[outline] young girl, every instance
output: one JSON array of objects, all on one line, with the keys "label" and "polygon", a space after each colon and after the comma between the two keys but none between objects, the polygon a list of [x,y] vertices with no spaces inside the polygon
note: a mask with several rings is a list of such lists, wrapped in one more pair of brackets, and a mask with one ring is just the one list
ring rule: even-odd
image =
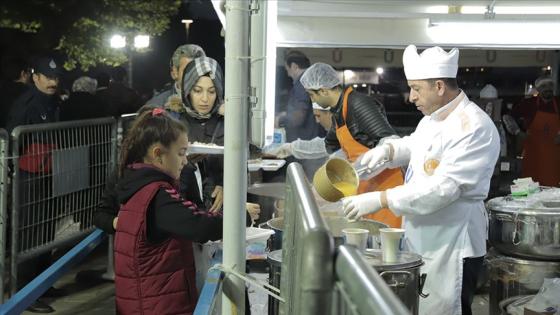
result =
[{"label": "young girl", "polygon": [[116,306],[118,314],[191,314],[194,310],[197,299],[197,292],[195,286],[195,270],[191,240],[202,243],[210,240],[219,240],[222,236],[222,216],[220,212],[210,212],[199,210],[196,205],[181,198],[175,188],[182,169],[187,162],[186,153],[188,144],[187,131],[185,125],[172,118],[161,107],[140,114],[129,131],[122,148],[119,169],[121,177],[117,190],[118,199],[121,206],[116,227],[115,246],[115,270]]}]

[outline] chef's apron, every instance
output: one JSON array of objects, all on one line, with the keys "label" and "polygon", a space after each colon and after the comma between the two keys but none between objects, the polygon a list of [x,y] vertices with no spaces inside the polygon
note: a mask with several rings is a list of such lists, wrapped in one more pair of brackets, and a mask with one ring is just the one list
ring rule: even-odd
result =
[{"label": "chef's apron", "polygon": [[[405,232],[404,244],[405,250],[422,255],[424,264],[421,268],[421,273],[427,274],[423,292],[430,295],[425,298],[420,297],[419,310],[419,315],[456,315],[461,313],[461,300],[463,268],[463,246],[466,242],[468,225],[446,225],[439,228],[433,227],[420,216],[406,217],[404,226]],[[405,177],[406,183],[428,181],[441,161],[443,148],[439,147],[441,135],[437,132],[423,139],[418,139],[414,142],[409,163]],[[425,248],[428,243],[440,245],[429,251],[420,250],[421,246]],[[461,207],[470,207],[457,199],[454,206]],[[443,239],[450,244],[442,246]],[[438,163],[429,163],[429,161],[438,161]],[[423,225],[427,225],[428,231]]]},{"label": "chef's apron", "polygon": [[541,185],[558,187],[560,180],[560,145],[555,143],[555,138],[560,130],[560,121],[558,113],[558,105],[555,98],[553,99],[554,113],[540,111],[540,97],[537,100],[537,111],[533,120],[528,128],[528,136],[524,142],[522,166],[522,177],[532,177],[534,181],[538,181]]},{"label": "chef's apron", "polygon": [[[348,105],[348,96],[353,90],[350,86],[344,93],[342,107],[342,115],[344,123],[341,127],[337,125],[336,131],[336,135],[342,149],[345,153],[349,161],[353,163],[361,155],[371,149],[357,141],[353,138],[347,126],[346,121]],[[358,188],[358,194],[369,192],[378,191],[383,191],[403,184],[403,178],[400,169],[387,169],[369,180],[361,181]],[[400,216],[395,216],[388,208],[384,208],[373,214],[367,215],[366,218],[384,223],[392,227],[401,227],[402,221]]]}]

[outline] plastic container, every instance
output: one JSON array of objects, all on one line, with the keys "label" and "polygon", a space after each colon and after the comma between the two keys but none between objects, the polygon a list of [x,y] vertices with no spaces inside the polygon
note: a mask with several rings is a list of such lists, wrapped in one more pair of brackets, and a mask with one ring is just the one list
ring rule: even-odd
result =
[{"label": "plastic container", "polygon": [[266,247],[267,249],[267,242],[271,235],[272,235],[276,232],[270,229],[265,229],[254,227],[247,227],[246,230],[246,259],[250,260],[253,259],[267,259]]}]

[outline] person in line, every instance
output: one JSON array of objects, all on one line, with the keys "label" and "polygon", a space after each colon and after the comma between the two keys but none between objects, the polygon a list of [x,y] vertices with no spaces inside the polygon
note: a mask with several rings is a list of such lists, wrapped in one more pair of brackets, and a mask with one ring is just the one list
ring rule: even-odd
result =
[{"label": "person in line", "polygon": [[[191,142],[209,143],[224,146],[224,117],[217,112],[223,101],[223,76],[220,66],[214,59],[207,57],[198,57],[188,64],[183,72],[181,110],[177,113],[182,121],[188,126]],[[223,155],[210,155],[193,157],[193,163],[184,169],[181,178],[185,178],[188,172],[195,172],[196,178],[200,183],[201,191],[200,199],[211,212],[221,209],[223,202]],[[181,184],[181,192],[185,189],[186,185]]]},{"label": "person in line", "polygon": [[[169,106],[174,105],[180,105],[176,103],[181,102],[181,95],[180,91],[181,87],[181,81],[183,77],[183,72],[185,68],[193,59],[206,56],[205,52],[200,46],[193,44],[185,44],[176,48],[170,60],[169,69],[170,67],[170,75],[173,80],[173,83],[167,85],[164,89],[149,100],[146,104],[153,106],[161,106],[169,103]],[[172,109],[181,108],[179,107],[173,107]]]},{"label": "person in line", "polygon": [[72,85],[72,90],[68,100],[67,100],[61,104],[60,115],[60,121],[66,121],[97,118],[111,116],[110,112],[104,107],[104,103],[95,95],[97,87],[97,80],[87,76],[82,76],[75,80]]},{"label": "person in line", "polygon": [[[424,289],[429,296],[420,300],[420,314],[471,314],[471,304],[475,293],[477,276],[481,269],[486,249],[487,216],[484,201],[488,194],[490,181],[500,151],[500,140],[498,132],[490,117],[477,105],[469,100],[464,92],[458,88],[456,77],[458,66],[459,51],[455,48],[448,52],[438,47],[428,48],[419,55],[414,44],[405,49],[403,56],[404,69],[410,91],[409,99],[424,116],[412,135],[399,139],[392,139],[366,153],[361,162],[374,173],[390,168],[408,166],[404,185],[385,190],[372,192],[342,199],[343,209],[348,219],[355,219],[388,207],[397,215],[404,215],[404,241],[406,250],[420,254],[425,262],[421,272],[428,274]],[[382,165],[377,164],[383,160],[389,161]]]},{"label": "person in line", "polygon": [[124,142],[120,157],[119,169],[121,180],[117,190],[118,200],[121,205],[115,235],[115,293],[117,314],[192,314],[198,297],[195,283],[195,271],[192,242],[205,242],[209,240],[219,240],[222,236],[222,214],[218,212],[209,212],[199,209],[195,204],[180,197],[175,185],[187,160],[188,139],[186,126],[168,115],[164,109],[158,108],[141,114],[133,124]]},{"label": "person in line", "polygon": [[0,112],[4,113],[0,117],[0,128],[5,129],[9,113],[11,113],[13,102],[28,89],[31,75],[30,71],[30,67],[26,60],[20,57],[9,57],[2,60],[2,69],[3,79],[0,85],[0,94],[2,97],[0,100]]},{"label": "person in line", "polygon": [[[309,95],[312,101],[332,112],[335,122],[327,134],[325,141],[327,151],[332,152],[342,149],[348,161],[354,163],[365,153],[370,149],[378,145],[381,139],[396,136],[395,132],[388,122],[382,105],[372,97],[355,91],[350,87],[343,89],[339,75],[330,65],[323,63],[316,63],[307,69],[300,79],[301,83]],[[362,193],[394,187],[403,183],[402,173],[399,169],[383,171],[370,179],[361,181],[357,192]],[[401,226],[401,218],[395,215],[388,209],[384,209],[367,217],[396,228]]]}]

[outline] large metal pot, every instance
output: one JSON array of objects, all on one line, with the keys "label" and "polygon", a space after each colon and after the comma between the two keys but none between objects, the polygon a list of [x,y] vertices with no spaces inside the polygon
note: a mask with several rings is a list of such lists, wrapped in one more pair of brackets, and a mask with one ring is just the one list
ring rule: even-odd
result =
[{"label": "large metal pot", "polygon": [[500,302],[511,297],[521,295],[536,294],[542,286],[545,278],[551,278],[560,277],[560,262],[551,262],[528,260],[505,256],[499,254],[494,251],[490,251],[486,258],[488,263],[490,278],[490,288],[489,292],[490,306],[490,314],[500,314]]},{"label": "large metal pot", "polygon": [[[337,216],[323,216],[324,219],[335,241],[335,247],[344,244],[344,242],[342,230],[346,228],[362,228],[370,231],[369,235],[370,239],[368,241],[369,247],[376,248],[380,248],[379,229],[388,227],[387,225],[373,220],[365,219],[352,222],[343,217]],[[269,220],[266,224],[269,228],[274,230],[275,234],[271,236],[270,250],[274,250],[282,248],[282,237],[284,225],[284,217],[280,217]]]},{"label": "large metal pot", "polygon": [[534,295],[523,295],[521,296],[517,296],[506,299],[499,303],[499,306],[501,313],[498,314],[505,315],[510,315],[512,314],[508,312],[508,307],[516,305],[522,305],[526,304],[532,299],[536,296]]},{"label": "large metal pot", "polygon": [[540,207],[526,207],[524,202],[515,200],[510,197],[499,197],[488,201],[487,206],[489,214],[489,242],[499,251],[505,254],[524,258],[546,260],[560,260],[560,208],[555,202],[544,202],[544,206]]},{"label": "large metal pot", "polygon": [[385,281],[391,289],[409,310],[414,315],[418,314],[420,296],[426,297],[422,292],[423,286],[425,282],[426,274],[420,274],[420,267],[424,264],[421,256],[410,252],[400,252],[397,257],[397,262],[388,263],[383,261],[381,250],[373,249],[367,249],[364,255],[366,259]]}]

